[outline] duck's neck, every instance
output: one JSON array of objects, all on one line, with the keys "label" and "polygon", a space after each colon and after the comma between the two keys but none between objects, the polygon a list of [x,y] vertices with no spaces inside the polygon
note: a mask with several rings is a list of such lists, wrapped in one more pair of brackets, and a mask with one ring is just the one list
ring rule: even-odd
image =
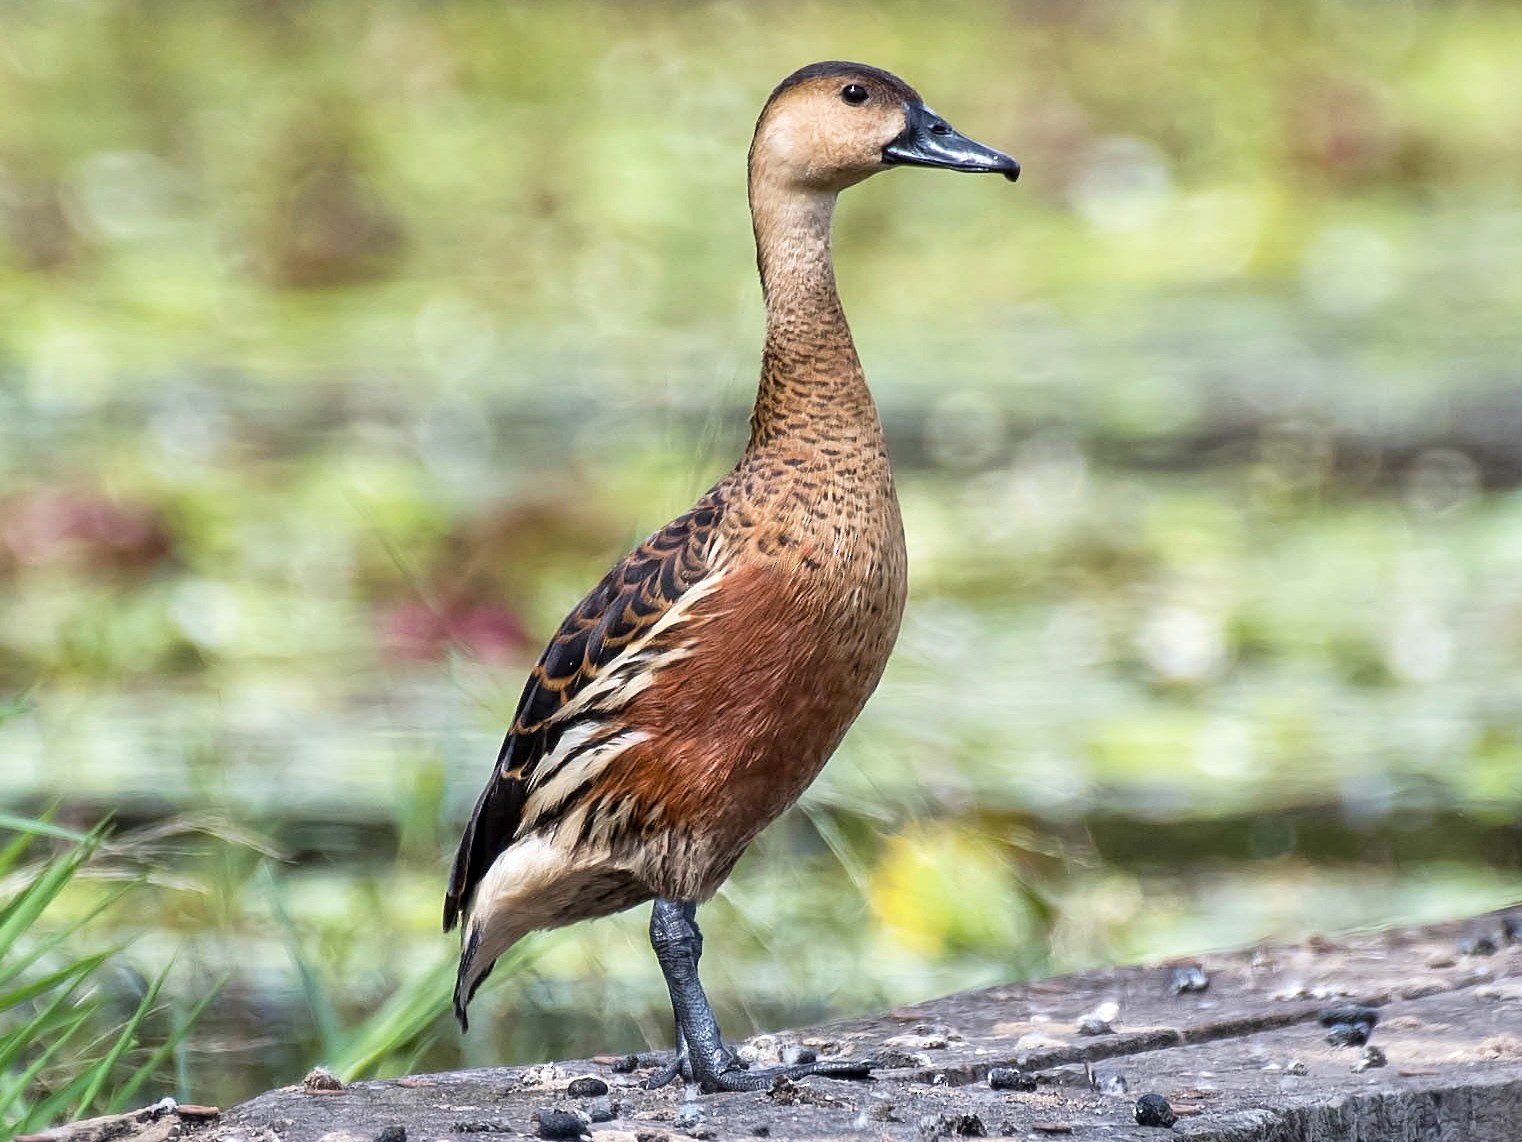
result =
[{"label": "duck's neck", "polygon": [[772,188],[753,178],[751,185],[751,205],[766,314],[766,332],[759,389],[751,423],[751,450],[796,433],[850,439],[864,432],[880,433],[876,413],[836,289],[830,247],[830,230],[836,195]]}]

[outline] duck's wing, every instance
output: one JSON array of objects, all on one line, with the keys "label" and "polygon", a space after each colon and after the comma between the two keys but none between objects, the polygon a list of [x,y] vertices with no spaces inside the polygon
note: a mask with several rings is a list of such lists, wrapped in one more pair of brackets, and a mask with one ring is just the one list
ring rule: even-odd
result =
[{"label": "duck's wing", "polygon": [[687,512],[662,528],[613,567],[562,623],[531,673],[493,771],[466,828],[455,859],[443,909],[444,931],[452,930],[495,858],[529,830],[548,827],[577,801],[586,788],[579,779],[600,746],[617,745],[619,708],[644,686],[665,655],[680,652],[669,635],[691,603],[705,594],[718,575],[713,563],[714,534],[723,510],[722,496],[716,487]]}]

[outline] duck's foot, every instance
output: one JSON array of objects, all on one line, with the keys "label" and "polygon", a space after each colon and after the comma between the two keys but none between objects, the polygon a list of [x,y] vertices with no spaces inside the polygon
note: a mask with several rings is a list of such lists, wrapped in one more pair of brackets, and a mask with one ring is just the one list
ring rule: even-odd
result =
[{"label": "duck's foot", "polygon": [[725,1047],[723,1060],[694,1068],[689,1053],[681,1051],[671,1062],[644,1080],[642,1087],[648,1090],[659,1089],[679,1079],[695,1084],[701,1093],[739,1092],[771,1089],[779,1079],[794,1080],[814,1076],[845,1080],[870,1080],[871,1064],[864,1060],[835,1059],[757,1070],[752,1070]]},{"label": "duck's foot", "polygon": [[705,1093],[769,1090],[781,1079],[793,1080],[814,1076],[845,1080],[870,1080],[871,1065],[867,1062],[839,1059],[757,1070],[747,1070],[740,1066],[698,1079],[699,1090]]},{"label": "duck's foot", "polygon": [[723,1042],[712,1009],[698,979],[697,969],[702,950],[702,937],[695,920],[695,903],[661,899],[655,900],[650,925],[651,941],[667,983],[676,1019],[677,1051],[674,1059],[642,1083],[646,1089],[658,1089],[680,1078],[695,1084],[702,1093],[733,1092],[769,1089],[777,1080],[817,1076],[844,1079],[869,1079],[871,1066],[865,1061],[833,1059],[751,1071]]}]

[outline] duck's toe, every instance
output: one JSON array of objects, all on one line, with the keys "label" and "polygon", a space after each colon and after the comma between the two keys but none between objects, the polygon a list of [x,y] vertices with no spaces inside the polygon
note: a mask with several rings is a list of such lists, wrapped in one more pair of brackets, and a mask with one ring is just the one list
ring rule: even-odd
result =
[{"label": "duck's toe", "polygon": [[683,1050],[676,1053],[672,1060],[647,1077],[639,1084],[642,1089],[649,1090],[660,1089],[680,1078],[686,1081],[693,1081],[691,1064],[687,1052]]},{"label": "duck's toe", "polygon": [[738,1061],[710,1075],[697,1076],[698,1088],[704,1093],[736,1092],[772,1089],[781,1079],[794,1080],[809,1077],[821,1077],[844,1080],[871,1080],[871,1064],[865,1061],[848,1059],[830,1059],[814,1062],[761,1070],[748,1070]]}]

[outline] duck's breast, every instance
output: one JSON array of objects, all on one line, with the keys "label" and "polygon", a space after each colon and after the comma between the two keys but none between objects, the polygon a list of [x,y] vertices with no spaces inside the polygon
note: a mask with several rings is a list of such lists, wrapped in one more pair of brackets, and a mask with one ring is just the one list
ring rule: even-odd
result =
[{"label": "duck's breast", "polygon": [[598,786],[598,793],[640,840],[624,849],[642,866],[642,875],[659,894],[703,899],[717,887],[749,840],[797,799],[827,761],[880,679],[899,627],[906,590],[902,528],[890,484],[870,527],[852,519],[846,527],[787,525],[750,528],[716,588],[695,609],[686,655],[660,672],[629,704],[624,719],[646,739],[613,762]]}]

